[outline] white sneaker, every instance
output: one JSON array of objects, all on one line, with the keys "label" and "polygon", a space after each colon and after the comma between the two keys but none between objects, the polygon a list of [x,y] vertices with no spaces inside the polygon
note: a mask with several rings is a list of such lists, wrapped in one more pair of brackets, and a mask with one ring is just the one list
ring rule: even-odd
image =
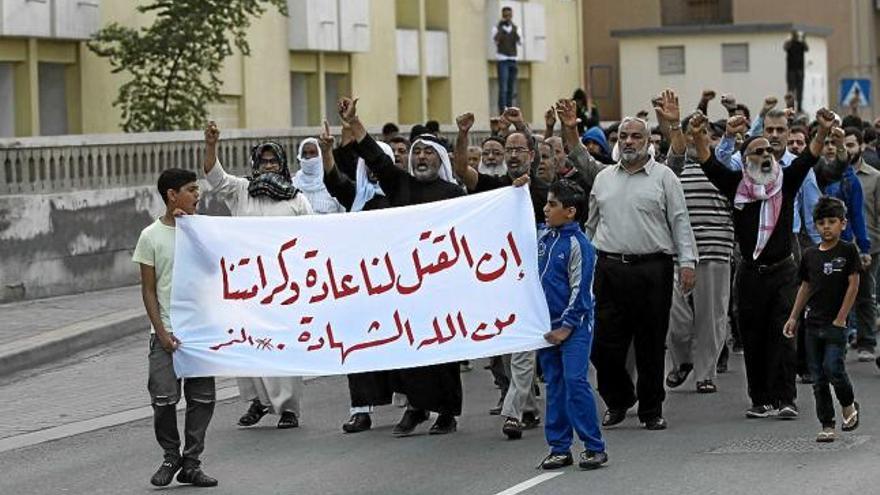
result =
[{"label": "white sneaker", "polygon": [[858,351],[858,362],[870,362],[875,360],[875,354],[871,351],[866,349],[862,349]]}]

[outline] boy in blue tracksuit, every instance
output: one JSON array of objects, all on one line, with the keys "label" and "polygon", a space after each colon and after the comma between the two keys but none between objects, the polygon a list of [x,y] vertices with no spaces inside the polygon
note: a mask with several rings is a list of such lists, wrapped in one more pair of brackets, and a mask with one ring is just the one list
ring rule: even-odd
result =
[{"label": "boy in blue tracksuit", "polygon": [[600,429],[595,398],[587,377],[593,334],[592,274],[595,261],[595,250],[580,228],[579,220],[585,210],[586,194],[576,183],[564,179],[551,184],[544,210],[548,231],[539,239],[538,250],[541,281],[550,312],[552,330],[545,334],[545,339],[555,346],[538,351],[538,359],[542,368],[546,385],[546,412],[545,435],[551,451],[539,466],[545,469],[555,469],[573,464],[571,449],[574,431],[585,444],[586,450],[580,455],[579,466],[584,469],[596,469],[608,460]]}]

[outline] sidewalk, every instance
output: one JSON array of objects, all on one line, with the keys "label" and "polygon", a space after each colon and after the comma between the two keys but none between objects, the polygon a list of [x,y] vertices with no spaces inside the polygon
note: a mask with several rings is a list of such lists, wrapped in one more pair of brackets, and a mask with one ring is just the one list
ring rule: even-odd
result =
[{"label": "sidewalk", "polygon": [[143,309],[139,285],[120,288],[45,299],[19,302],[0,305],[0,376],[52,362],[75,353],[134,333],[148,331],[149,325]]}]

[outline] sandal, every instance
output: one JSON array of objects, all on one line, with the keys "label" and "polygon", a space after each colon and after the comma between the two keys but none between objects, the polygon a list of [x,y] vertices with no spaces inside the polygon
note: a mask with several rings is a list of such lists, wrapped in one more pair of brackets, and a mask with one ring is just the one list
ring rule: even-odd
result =
[{"label": "sandal", "polygon": [[707,394],[708,393],[713,393],[717,392],[717,388],[715,384],[710,380],[705,380],[696,383],[696,389],[697,393]]},{"label": "sandal", "polygon": [[845,417],[843,423],[841,427],[842,431],[847,431],[847,432],[855,430],[859,425],[859,410],[860,408],[859,403],[854,401],[853,405],[854,409],[853,413],[849,417]]},{"label": "sandal", "polygon": [[685,382],[690,373],[693,369],[693,364],[689,363],[682,363],[678,368],[673,370],[668,373],[665,382],[668,387],[675,388],[679,386]]},{"label": "sandal", "polygon": [[238,425],[246,427],[256,425],[269,411],[269,407],[261,404],[259,400],[253,400],[248,410],[238,421]]},{"label": "sandal", "polygon": [[836,437],[835,433],[833,429],[827,430],[823,429],[823,431],[819,432],[816,439],[816,442],[823,443],[829,443],[834,441]]}]

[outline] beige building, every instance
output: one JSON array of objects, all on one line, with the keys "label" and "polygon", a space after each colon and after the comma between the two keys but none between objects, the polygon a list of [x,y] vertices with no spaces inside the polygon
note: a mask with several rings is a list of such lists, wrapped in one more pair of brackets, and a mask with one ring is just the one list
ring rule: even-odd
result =
[{"label": "beige building", "polygon": [[[650,110],[650,98],[666,88],[674,88],[679,93],[681,109],[695,109],[704,88],[713,88],[719,95],[729,93],[734,94],[738,102],[746,104],[750,109],[759,110],[766,95],[782,95],[786,92],[784,44],[793,29],[808,35],[810,48],[805,57],[805,67],[803,109],[810,114],[828,104],[827,65],[827,52],[825,38],[831,30],[790,24],[721,24],[717,25],[680,26],[612,31],[611,35],[619,40],[621,110],[623,115],[634,115],[640,110]],[[710,118],[726,114],[720,104],[720,98],[716,98],[709,108]]]},{"label": "beige building", "polygon": [[[501,1],[488,0],[288,0],[289,18],[272,9],[253,23],[248,35],[251,57],[233,56],[226,63],[222,74],[224,99],[209,107],[209,113],[225,128],[281,128],[318,125],[324,116],[333,120],[336,97],[352,93],[362,98],[359,110],[366,121],[376,126],[388,121],[411,124],[433,119],[452,124],[455,114],[473,111],[479,121],[487,122],[497,89],[490,34],[504,4],[514,7],[514,20],[523,32],[518,101],[528,118],[539,119],[548,104],[580,85],[582,75],[581,2],[556,0]],[[121,112],[111,104],[125,75],[111,74],[109,64],[89,51],[84,42],[97,28],[113,21],[130,26],[144,26],[150,19],[137,13],[132,0],[0,0],[0,137],[119,132]]]},{"label": "beige building", "polygon": [[[818,28],[816,43],[826,42],[828,66],[827,79],[827,101],[837,108],[840,79],[862,77],[872,79],[875,94],[880,80],[877,68],[878,53],[877,46],[880,33],[880,16],[875,2],[856,0],[699,0],[589,0],[584,7],[584,40],[585,76],[602,113],[602,119],[617,119],[621,114],[621,45],[628,37],[612,37],[610,32],[649,28],[670,28],[678,26],[719,25],[793,24]],[[880,115],[877,97],[873,95],[873,107],[864,111],[864,116]],[[811,44],[814,38],[808,35],[807,42]],[[780,77],[784,86],[784,74],[772,77]]]}]

